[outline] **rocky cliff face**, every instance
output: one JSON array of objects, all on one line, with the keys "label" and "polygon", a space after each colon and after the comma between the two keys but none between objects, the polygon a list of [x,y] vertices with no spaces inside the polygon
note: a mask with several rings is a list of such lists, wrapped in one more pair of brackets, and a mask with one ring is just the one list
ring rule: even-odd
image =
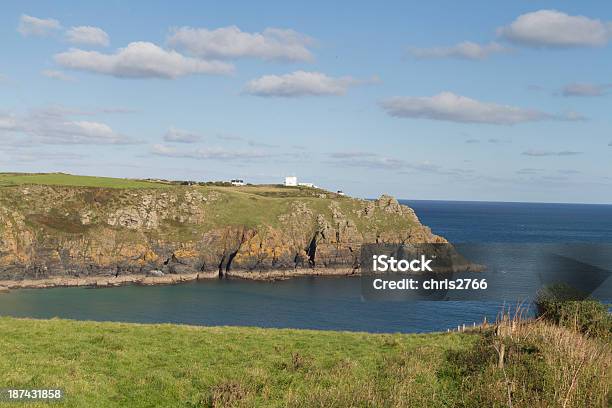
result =
[{"label": "rocky cliff face", "polygon": [[393,197],[383,196],[375,201],[358,200],[316,190],[272,188],[268,191],[257,187],[240,189],[176,186],[160,189],[112,189],[41,186],[11,186],[0,189],[0,280],[38,279],[59,276],[113,276],[161,271],[165,274],[210,272],[223,276],[230,271],[253,272],[301,268],[357,268],[360,246],[365,243],[386,242],[446,242],[421,224],[411,209],[401,205]]}]

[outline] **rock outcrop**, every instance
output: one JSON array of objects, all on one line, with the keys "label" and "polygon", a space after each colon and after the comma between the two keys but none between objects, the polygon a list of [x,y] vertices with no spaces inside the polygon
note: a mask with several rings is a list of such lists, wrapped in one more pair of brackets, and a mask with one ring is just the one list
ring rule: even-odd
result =
[{"label": "rock outcrop", "polygon": [[0,281],[32,280],[58,278],[115,277],[140,274],[161,279],[170,275],[202,273],[202,276],[264,276],[268,272],[317,270],[317,275],[327,268],[353,270],[358,267],[360,246],[366,243],[437,243],[446,242],[420,223],[413,210],[398,203],[394,198],[384,195],[374,201],[359,200],[327,193],[297,189],[288,194],[277,187],[265,191],[256,187],[242,190],[191,186],[154,189],[110,189],[33,185],[0,188]]}]

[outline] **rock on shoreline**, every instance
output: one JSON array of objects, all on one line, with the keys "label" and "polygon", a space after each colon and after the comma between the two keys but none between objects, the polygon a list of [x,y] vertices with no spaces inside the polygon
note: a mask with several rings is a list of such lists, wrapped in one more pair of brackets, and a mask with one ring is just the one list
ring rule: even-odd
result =
[{"label": "rock on shoreline", "polygon": [[[202,280],[219,279],[219,275],[214,272],[191,273],[157,276],[153,276],[149,274],[139,274],[102,277],[103,276],[79,277],[61,276],[40,279],[6,280],[0,281],[0,293],[8,292],[13,289],[39,289],[61,287],[86,287],[99,288],[116,287],[133,284],[149,286],[154,285],[170,285]],[[357,276],[361,273],[357,270],[342,268],[313,268],[311,269],[281,270],[274,270],[263,272],[244,271],[236,270],[226,273],[225,278],[261,281],[267,281],[282,280],[296,277],[317,276]]]}]

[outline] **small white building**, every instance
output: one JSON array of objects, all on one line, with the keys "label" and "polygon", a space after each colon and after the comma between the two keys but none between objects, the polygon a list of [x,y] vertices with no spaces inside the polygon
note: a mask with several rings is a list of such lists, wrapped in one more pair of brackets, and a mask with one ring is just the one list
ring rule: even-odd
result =
[{"label": "small white building", "polygon": [[298,186],[313,188],[314,188],[318,187],[312,183],[298,183]]},{"label": "small white building", "polygon": [[298,186],[297,176],[286,176],[285,179],[284,186],[290,187],[294,187]]},{"label": "small white building", "polygon": [[244,180],[240,179],[233,179],[229,182],[234,186],[243,186],[245,185]]}]

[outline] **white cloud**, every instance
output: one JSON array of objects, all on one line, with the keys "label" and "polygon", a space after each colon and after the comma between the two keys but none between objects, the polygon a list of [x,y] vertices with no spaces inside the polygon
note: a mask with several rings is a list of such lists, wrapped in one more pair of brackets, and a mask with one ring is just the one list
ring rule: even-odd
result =
[{"label": "white cloud", "polygon": [[168,39],[168,45],[183,48],[196,55],[203,58],[230,58],[251,57],[269,60],[304,61],[312,61],[313,57],[308,47],[313,41],[306,36],[289,29],[267,28],[261,33],[245,33],[235,26],[229,26],[211,30],[204,28],[181,27],[175,30]]},{"label": "white cloud", "polygon": [[586,121],[587,119],[585,116],[580,113],[575,111],[570,110],[563,113],[556,115],[554,118],[558,120],[565,121]]},{"label": "white cloud", "polygon": [[542,173],[544,170],[545,169],[537,168],[523,168],[516,171],[517,174],[526,175],[533,175]]},{"label": "white cloud", "polygon": [[42,160],[55,161],[59,161],[63,164],[67,161],[74,161],[83,159],[88,156],[82,154],[66,152],[38,151],[27,151],[17,150],[12,152],[11,159],[18,162],[39,162]]},{"label": "white cloud", "polygon": [[244,140],[242,137],[230,134],[220,134],[216,136],[218,139],[226,141],[240,141]]},{"label": "white cloud", "polygon": [[493,42],[483,45],[467,41],[448,47],[417,48],[415,47],[409,48],[408,52],[414,57],[423,59],[442,58],[457,58],[475,60],[479,60],[484,59],[493,54],[498,53],[508,52],[508,49],[500,44]]},{"label": "white cloud", "polygon": [[116,133],[111,127],[104,123],[89,121],[74,121],[72,122],[64,122],[63,125],[66,126],[66,130],[71,140],[94,140],[105,143],[116,143],[122,137]]},{"label": "white cloud", "polygon": [[563,151],[556,151],[544,150],[531,149],[521,153],[526,156],[536,157],[559,156],[572,156],[582,154],[582,152],[565,150]]},{"label": "white cloud", "polygon": [[160,144],[156,144],[152,146],[151,152],[156,155],[177,157],[178,152],[176,148]]},{"label": "white cloud", "polygon": [[391,116],[405,118],[419,118],[466,123],[480,123],[510,125],[525,122],[536,121],[553,118],[553,116],[541,111],[487,102],[482,102],[449,92],[444,92],[430,97],[396,97],[385,100],[381,104],[382,108]]},{"label": "white cloud", "polygon": [[249,146],[254,147],[272,148],[276,148],[281,147],[276,144],[272,144],[242,137],[240,136],[229,134],[222,134],[224,133],[216,135],[216,138],[223,141],[232,143],[235,142],[241,142],[245,143]]},{"label": "white cloud", "polygon": [[186,57],[175,51],[167,51],[152,43],[146,42],[132,42],[127,47],[119,49],[115,54],[106,54],[95,51],[86,51],[78,49],[74,49],[54,55],[55,61],[64,68],[87,71],[101,74],[110,75],[121,78],[154,78],[173,79],[181,76],[197,74],[227,74],[233,71],[233,66],[224,62],[214,61],[208,61],[196,58]]},{"label": "white cloud", "polygon": [[379,169],[394,170],[407,169],[408,163],[404,160],[391,157],[379,156],[373,157],[365,157],[339,160],[333,164],[350,167],[359,167],[373,169]]},{"label": "white cloud", "polygon": [[35,110],[25,115],[0,114],[0,129],[17,136],[21,137],[21,142],[29,144],[35,143],[50,144],[118,144],[133,143],[132,139],[115,131],[108,124],[89,120],[75,120],[69,117],[78,113],[71,113],[64,109],[51,107],[46,109]]},{"label": "white cloud", "polygon": [[446,169],[439,165],[428,161],[417,162],[410,160],[399,159],[370,152],[364,152],[355,151],[351,152],[338,152],[329,154],[332,161],[324,162],[335,166],[363,168],[377,170],[392,170],[397,171],[401,174],[411,174],[415,172],[428,173],[450,176],[462,176],[472,172],[468,169]]},{"label": "white cloud", "polygon": [[152,146],[151,152],[155,155],[178,158],[186,158],[208,160],[241,160],[258,159],[270,157],[271,155],[267,153],[250,150],[248,151],[242,151],[217,147],[208,147],[197,149],[193,149],[186,151],[176,149],[176,148],[161,144],[156,144]]},{"label": "white cloud", "polygon": [[100,113],[111,114],[127,114],[136,113],[139,111],[131,108],[119,107],[106,107],[99,110]]},{"label": "white cloud", "polygon": [[526,46],[539,47],[570,47],[593,46],[602,46],[606,44],[612,35],[612,27],[611,23],[582,16],[572,16],[556,10],[541,10],[521,15],[508,26],[500,27],[497,31],[498,35],[512,42]]},{"label": "white cloud", "polygon": [[338,152],[332,153],[331,152],[330,157],[337,159],[348,159],[361,158],[374,157],[378,156],[377,154],[373,152],[353,151],[344,151],[342,152]]},{"label": "white cloud", "polygon": [[612,87],[612,85],[608,84],[601,84],[579,83],[574,83],[564,86],[561,90],[561,95],[568,97],[575,96],[602,96],[607,93],[607,90]]},{"label": "white cloud", "polygon": [[64,72],[56,70],[44,70],[40,73],[46,77],[53,79],[55,79],[68,82],[75,81],[75,78],[64,73]]},{"label": "white cloud", "polygon": [[500,144],[511,143],[511,140],[507,139],[490,138],[486,141],[491,144]]},{"label": "white cloud", "polygon": [[314,72],[296,71],[285,75],[266,75],[256,79],[252,80],[246,84],[244,91],[249,94],[253,95],[271,97],[288,97],[311,96],[340,95],[345,94],[349,87],[366,82],[349,77],[344,77],[334,78],[318,72]]},{"label": "white cloud", "polygon": [[383,156],[372,152],[361,152],[356,151],[352,152],[342,152],[332,153],[328,156],[333,160],[328,163],[336,166],[357,167],[373,169],[396,170],[401,170],[413,166],[419,166],[419,163],[410,163],[405,160],[387,156]]},{"label": "white cloud", "polygon": [[54,31],[61,29],[61,25],[58,20],[52,19],[43,19],[23,14],[21,15],[17,31],[24,36],[37,36],[42,37],[50,35]]},{"label": "white cloud", "polygon": [[174,128],[170,128],[164,135],[164,140],[168,142],[189,143],[194,143],[202,140],[202,136],[194,132]]},{"label": "white cloud", "polygon": [[67,41],[74,44],[82,44],[100,46],[109,46],[109,37],[107,33],[101,29],[97,27],[89,26],[77,26],[70,29],[65,33]]},{"label": "white cloud", "polygon": [[276,144],[272,144],[258,141],[254,140],[247,140],[247,145],[251,147],[271,148],[276,148],[280,147],[280,146]]},{"label": "white cloud", "polygon": [[18,129],[19,125],[18,124],[18,118],[14,115],[0,112],[0,130],[11,131]]}]

